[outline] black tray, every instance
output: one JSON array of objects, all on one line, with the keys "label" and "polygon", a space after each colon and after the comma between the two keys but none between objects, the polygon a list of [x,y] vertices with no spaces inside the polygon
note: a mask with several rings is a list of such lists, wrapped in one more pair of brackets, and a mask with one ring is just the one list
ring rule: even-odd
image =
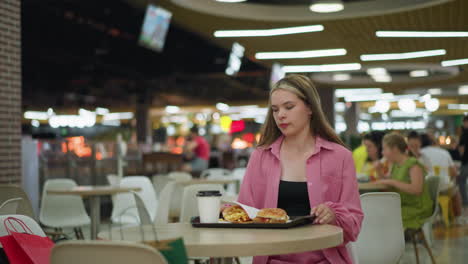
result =
[{"label": "black tray", "polygon": [[291,221],[287,223],[200,223],[199,217],[192,217],[191,222],[192,226],[198,228],[257,228],[284,229],[301,226],[313,223],[315,216],[313,215],[309,215],[307,216],[291,217]]}]

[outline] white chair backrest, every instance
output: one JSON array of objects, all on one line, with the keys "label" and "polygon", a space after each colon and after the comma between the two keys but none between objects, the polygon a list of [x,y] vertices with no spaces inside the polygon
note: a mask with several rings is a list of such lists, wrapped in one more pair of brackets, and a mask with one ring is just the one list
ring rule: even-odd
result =
[{"label": "white chair backrest", "polygon": [[20,203],[23,199],[21,198],[13,198],[3,202],[0,206],[0,215],[15,214],[17,213],[17,210]]},{"label": "white chair backrest", "polygon": [[106,177],[107,180],[109,184],[115,186],[115,185],[119,185],[120,184],[120,180],[121,180],[119,176],[114,174],[108,174]]},{"label": "white chair backrest", "polygon": [[144,264],[167,264],[167,262],[160,252],[153,248],[143,244],[121,241],[117,242],[109,241],[67,241],[56,245],[52,250],[50,261],[51,264],[61,264],[65,263],[70,264],[79,264],[83,263],[92,264],[100,264],[104,263],[123,264],[133,263]]},{"label": "white chair backrest", "polygon": [[29,216],[35,219],[36,219],[36,215],[34,213],[31,202],[29,198],[25,192],[20,186],[8,184],[0,184],[0,203],[4,203],[3,202],[12,198],[18,198],[18,197],[23,199],[19,205],[17,209],[17,213],[20,214]]},{"label": "white chair backrest", "polygon": [[221,168],[211,168],[206,170],[205,170],[201,173],[200,178],[213,179],[221,179],[227,176],[229,176],[231,175],[231,171]]},{"label": "white chair backrest", "polygon": [[244,177],[246,170],[246,168],[235,168],[232,172],[233,177],[237,179],[242,180]]},{"label": "white chair backrest", "polygon": [[[138,212],[133,194],[129,193],[122,193],[113,196],[113,207],[111,219],[113,223],[128,224],[137,224],[140,222]],[[157,210],[158,202],[156,196],[155,191],[151,182],[146,176],[130,176],[122,178],[120,185],[122,187],[138,187],[142,189],[136,193],[140,195],[152,221],[155,219]]]},{"label": "white chair backrest", "polygon": [[[43,189],[41,206],[39,218],[41,223],[47,226],[54,227],[78,226],[90,223],[90,219],[85,209],[82,197],[75,195],[62,195],[48,194],[47,190],[57,190],[72,189],[78,185],[72,179],[50,179],[45,182]],[[75,219],[76,223],[69,222],[66,220]]]},{"label": "white chair backrest", "polygon": [[[10,215],[0,215],[0,237],[8,235],[8,231],[6,229],[4,225],[6,219],[9,217],[17,218],[18,219],[25,223],[28,228],[31,229],[32,233],[39,236],[46,237],[46,235],[42,229],[39,225],[35,220],[28,216],[22,215],[12,214]],[[24,231],[23,227],[18,223],[17,223],[13,220],[14,221],[9,221],[7,222],[7,226],[12,229],[14,228],[20,232]],[[11,227],[10,223],[14,225]]]},{"label": "white chair backrest", "polygon": [[[170,221],[169,220],[170,207],[174,198],[174,193],[176,185],[176,183],[174,182],[168,182],[163,189],[160,194],[158,209],[155,222],[157,224],[166,224]],[[179,203],[179,207],[180,209],[180,205]]]},{"label": "white chair backrest", "polygon": [[132,191],[132,193],[134,197],[138,213],[140,222],[141,225],[145,225],[152,224],[152,221],[148,211],[145,206],[144,202],[140,196],[137,192]]},{"label": "white chair backrest", "polygon": [[157,174],[152,176],[152,181],[154,189],[155,189],[156,195],[158,198],[158,200],[160,200],[159,198],[162,191],[167,183],[171,181],[171,179],[165,174]]},{"label": "white chair backrest", "polygon": [[440,191],[440,177],[436,176],[429,176],[425,178],[425,183],[427,186],[430,195],[434,205],[433,212],[431,219],[433,219],[437,214],[439,205],[438,204],[438,198]]},{"label": "white chair backrest", "polygon": [[383,264],[396,264],[404,252],[405,247],[404,234],[401,211],[401,202],[399,194],[390,192],[380,192],[378,193],[368,193],[361,195],[361,201],[364,217],[360,234],[355,244],[359,262],[361,264],[372,264],[376,263]]},{"label": "white chair backrest", "polygon": [[190,185],[185,187],[183,193],[182,199],[182,203],[180,215],[180,222],[189,222],[192,217],[199,215],[198,210],[198,203],[196,195],[199,191],[208,190],[215,190],[219,191],[224,195],[224,189],[221,185],[215,184],[198,184],[194,185]]},{"label": "white chair backrest", "polygon": [[178,181],[188,181],[193,179],[192,175],[186,172],[172,172],[168,174],[168,178],[171,180]]}]

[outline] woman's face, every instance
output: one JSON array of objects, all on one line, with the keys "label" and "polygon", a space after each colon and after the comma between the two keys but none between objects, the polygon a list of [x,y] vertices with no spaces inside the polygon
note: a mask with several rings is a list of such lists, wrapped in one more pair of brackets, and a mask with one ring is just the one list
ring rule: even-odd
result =
[{"label": "woman's face", "polygon": [[368,155],[369,158],[373,161],[375,161],[379,159],[378,147],[370,140],[364,140],[363,143],[365,145]]},{"label": "woman's face", "polygon": [[283,89],[278,89],[272,93],[271,98],[271,108],[276,125],[285,136],[293,136],[298,134],[306,129],[310,129],[310,121],[312,113],[305,103],[298,96],[291,92]]},{"label": "woman's face", "polygon": [[397,158],[399,154],[401,154],[397,147],[391,147],[384,143],[382,146],[383,150],[382,152],[384,157],[389,161],[391,162],[395,162],[396,160],[396,156]]},{"label": "woman's face", "polygon": [[411,138],[409,139],[408,140],[408,148],[415,156],[419,156],[420,151],[421,147],[421,140],[417,138]]}]

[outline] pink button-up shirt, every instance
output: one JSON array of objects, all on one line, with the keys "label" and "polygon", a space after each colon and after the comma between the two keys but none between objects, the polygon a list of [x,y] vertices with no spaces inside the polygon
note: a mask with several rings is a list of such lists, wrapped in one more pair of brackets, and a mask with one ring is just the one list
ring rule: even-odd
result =
[{"label": "pink button-up shirt", "polygon": [[[265,256],[254,257],[254,264],[276,263],[280,264],[293,263],[331,263],[335,264],[346,263],[353,263],[345,246],[348,242],[357,240],[363,218],[355,169],[351,152],[343,146],[326,140],[317,136],[314,153],[308,159],[306,165],[306,172],[309,200],[311,208],[323,203],[330,207],[335,212],[336,220],[333,224],[342,228],[344,235],[344,243],[339,246],[327,249],[296,254],[271,257]],[[284,137],[282,136],[268,147],[257,148],[251,155],[240,191],[238,201],[244,204],[258,208],[277,208],[278,193],[281,176],[280,150]]]}]

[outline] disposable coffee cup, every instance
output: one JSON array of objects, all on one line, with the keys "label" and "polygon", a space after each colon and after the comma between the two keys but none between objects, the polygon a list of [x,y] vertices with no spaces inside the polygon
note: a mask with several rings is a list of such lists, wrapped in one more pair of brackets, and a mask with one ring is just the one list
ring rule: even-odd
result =
[{"label": "disposable coffee cup", "polygon": [[202,223],[218,223],[220,211],[221,199],[222,194],[218,191],[210,190],[205,191],[200,191],[197,193],[198,205],[200,221]]}]

